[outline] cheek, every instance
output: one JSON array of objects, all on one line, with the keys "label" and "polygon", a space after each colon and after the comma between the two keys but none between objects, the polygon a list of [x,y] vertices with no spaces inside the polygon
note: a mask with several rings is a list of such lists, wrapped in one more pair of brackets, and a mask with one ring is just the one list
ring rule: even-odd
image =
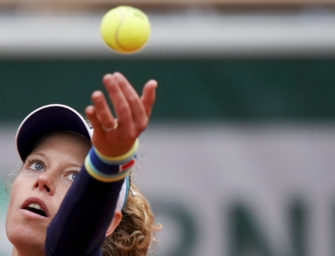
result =
[{"label": "cheek", "polygon": [[7,215],[8,216],[17,212],[17,211],[21,206],[27,196],[32,189],[31,190],[32,184],[32,180],[25,177],[21,174],[19,174],[15,179],[12,185],[11,186],[9,200]]},{"label": "cheek", "polygon": [[23,197],[25,188],[25,184],[22,184],[22,183],[19,175],[14,181],[11,187],[9,201],[9,209],[13,208],[17,202],[19,202],[21,197]]},{"label": "cheek", "polygon": [[57,211],[59,208],[66,194],[69,189],[69,186],[67,185],[62,184],[57,186],[56,192],[53,199],[54,199],[53,202],[55,211]]},{"label": "cheek", "polygon": [[7,229],[13,225],[14,225],[16,221],[15,221],[17,216],[16,215],[17,212],[20,207],[20,202],[22,202],[22,187],[18,181],[18,178],[16,178],[13,184],[12,183],[10,194],[8,207],[6,219],[6,225]]},{"label": "cheek", "polygon": [[58,192],[59,192],[57,198],[58,203],[60,204],[63,200],[68,190],[68,187],[64,186],[60,186]]}]

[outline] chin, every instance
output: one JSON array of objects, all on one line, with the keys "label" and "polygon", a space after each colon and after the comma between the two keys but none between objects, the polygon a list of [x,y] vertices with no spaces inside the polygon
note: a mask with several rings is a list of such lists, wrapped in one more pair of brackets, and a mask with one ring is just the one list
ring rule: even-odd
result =
[{"label": "chin", "polygon": [[10,225],[7,221],[6,229],[6,233],[9,240],[13,246],[14,250],[27,252],[28,251],[34,253],[30,255],[37,255],[44,253],[44,246],[46,235],[46,228],[38,227],[38,225],[24,225],[18,223],[14,223],[14,225]]}]

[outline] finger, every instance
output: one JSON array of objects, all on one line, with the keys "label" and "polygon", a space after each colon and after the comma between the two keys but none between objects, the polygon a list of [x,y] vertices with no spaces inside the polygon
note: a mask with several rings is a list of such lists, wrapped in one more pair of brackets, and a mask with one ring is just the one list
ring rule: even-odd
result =
[{"label": "finger", "polygon": [[87,106],[85,110],[85,113],[90,122],[90,123],[95,131],[100,130],[102,130],[102,126],[96,114],[95,107],[91,105],[89,106]]},{"label": "finger", "polygon": [[149,118],[151,116],[152,110],[156,97],[156,89],[158,85],[157,81],[155,80],[149,80],[145,85],[143,89],[142,95],[141,97],[142,103],[145,109],[146,114]]},{"label": "finger", "polygon": [[115,76],[118,84],[124,95],[127,100],[135,126],[142,130],[146,127],[148,120],[148,118],[145,112],[145,109],[139,96],[136,91],[129,82],[122,74],[116,72]]},{"label": "finger", "polygon": [[115,126],[115,119],[112,114],[104,96],[102,92],[100,91],[95,91],[94,93],[93,91],[91,98],[93,103],[94,103],[96,115],[101,124],[101,126],[107,129],[111,128]]},{"label": "finger", "polygon": [[103,81],[109,96],[112,102],[115,111],[117,116],[119,125],[122,126],[120,125],[130,128],[132,125],[132,117],[129,105],[128,104],[127,100],[119,86],[116,80],[115,74],[111,75],[112,74],[107,74],[106,76],[105,74]]}]

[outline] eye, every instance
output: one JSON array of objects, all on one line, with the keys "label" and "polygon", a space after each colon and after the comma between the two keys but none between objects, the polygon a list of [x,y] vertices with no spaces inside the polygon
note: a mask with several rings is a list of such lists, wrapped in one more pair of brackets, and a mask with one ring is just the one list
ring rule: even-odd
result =
[{"label": "eye", "polygon": [[30,169],[38,171],[43,171],[44,167],[43,166],[40,162],[31,162],[29,166],[29,170]]},{"label": "eye", "polygon": [[66,175],[67,178],[73,182],[77,176],[78,175],[78,171],[73,171],[69,173]]}]

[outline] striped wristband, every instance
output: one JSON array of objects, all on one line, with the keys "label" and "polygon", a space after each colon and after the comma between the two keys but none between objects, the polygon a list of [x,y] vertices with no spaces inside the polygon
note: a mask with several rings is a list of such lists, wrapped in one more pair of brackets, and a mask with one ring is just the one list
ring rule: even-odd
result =
[{"label": "striped wristband", "polygon": [[[96,148],[92,147],[90,151],[85,160],[85,167],[88,173],[94,178],[100,181],[105,182],[113,182],[121,180],[125,178],[128,174],[130,170],[135,164],[136,150],[138,146],[138,140],[136,142],[130,151],[122,156],[118,157],[106,157],[99,153]],[[111,162],[111,159],[116,160]]]}]

